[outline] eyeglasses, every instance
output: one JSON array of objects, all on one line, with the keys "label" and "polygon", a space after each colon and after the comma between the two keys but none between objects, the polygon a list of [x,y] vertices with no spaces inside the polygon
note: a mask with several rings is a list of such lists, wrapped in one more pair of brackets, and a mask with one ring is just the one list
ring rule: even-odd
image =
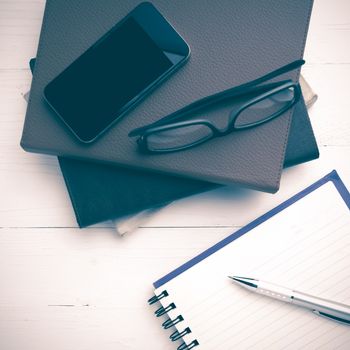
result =
[{"label": "eyeglasses", "polygon": [[[299,84],[290,80],[286,80],[264,84],[263,83],[282,74],[295,69],[304,64],[305,60],[299,60],[291,63],[252,81],[223,91],[198,100],[163,118],[156,122],[133,130],[129,133],[129,137],[140,136],[137,140],[140,151],[147,153],[164,153],[184,150],[196,146],[214,138],[224,136],[232,132],[253,128],[270,121],[280,116],[294,105],[300,99],[301,91]],[[226,102],[231,99],[240,101],[229,113],[227,126],[223,129],[219,129],[212,121],[205,118],[193,118],[193,114],[199,114],[203,109],[214,106],[222,102]]]}]

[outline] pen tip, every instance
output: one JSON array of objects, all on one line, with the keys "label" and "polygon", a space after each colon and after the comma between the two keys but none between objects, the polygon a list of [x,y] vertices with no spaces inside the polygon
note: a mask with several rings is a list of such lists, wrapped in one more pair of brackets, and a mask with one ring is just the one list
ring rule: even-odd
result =
[{"label": "pen tip", "polygon": [[233,280],[238,281],[239,281],[239,277],[237,276],[229,276],[227,277]]},{"label": "pen tip", "polygon": [[236,276],[227,276],[230,278],[239,283],[250,287],[257,288],[257,284],[255,283],[252,282],[254,281],[258,281],[252,278]]}]

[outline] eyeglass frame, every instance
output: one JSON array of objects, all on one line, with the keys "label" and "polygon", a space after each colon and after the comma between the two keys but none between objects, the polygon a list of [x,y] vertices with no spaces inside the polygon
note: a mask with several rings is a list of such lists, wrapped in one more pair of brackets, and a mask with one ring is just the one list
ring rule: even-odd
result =
[{"label": "eyeglass frame", "polygon": [[[293,106],[299,101],[301,94],[301,89],[299,83],[295,83],[290,79],[263,85],[260,84],[284,73],[297,68],[304,64],[305,60],[297,60],[263,76],[254,80],[209,96],[198,100],[174,112],[153,123],[133,130],[129,133],[129,137],[138,136],[137,143],[141,152],[146,153],[166,153],[175,152],[191,148],[214,138],[224,136],[234,131],[249,129],[271,121],[281,115]],[[183,146],[170,149],[151,150],[148,146],[147,140],[149,136],[158,132],[186,127],[194,125],[205,125],[213,132],[207,137]],[[251,98],[241,105],[239,109],[230,114],[228,126],[224,130],[220,130],[209,119],[193,119],[175,122],[184,118],[188,118],[188,114],[203,108],[230,98],[244,96],[256,92],[260,90],[267,91],[253,98]],[[246,124],[242,126],[235,126],[235,123],[240,114],[246,109],[259,102],[282,91],[290,88],[294,88],[294,95],[292,100],[287,103],[284,107],[271,115],[259,121]]]}]

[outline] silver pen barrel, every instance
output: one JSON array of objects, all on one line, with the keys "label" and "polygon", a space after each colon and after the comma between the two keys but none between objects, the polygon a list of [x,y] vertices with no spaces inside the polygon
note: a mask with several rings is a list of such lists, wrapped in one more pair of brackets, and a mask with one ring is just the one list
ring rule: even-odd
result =
[{"label": "silver pen barrel", "polygon": [[291,302],[296,305],[304,307],[314,311],[319,314],[333,319],[342,322],[350,323],[350,306],[344,304],[329,300],[317,297],[301,292],[297,291],[293,291],[293,294],[291,298]]},{"label": "silver pen barrel", "polygon": [[247,277],[228,276],[243,287],[252,291],[253,292],[286,302],[309,309],[318,315],[323,316],[336,321],[350,325],[350,305],[346,305],[338,302],[318,297],[302,292],[297,291],[269,282]]}]

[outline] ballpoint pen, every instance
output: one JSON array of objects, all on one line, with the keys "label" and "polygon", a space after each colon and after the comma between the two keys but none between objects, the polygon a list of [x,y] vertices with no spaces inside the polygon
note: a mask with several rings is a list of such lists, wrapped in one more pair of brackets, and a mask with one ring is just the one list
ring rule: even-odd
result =
[{"label": "ballpoint pen", "polygon": [[332,320],[350,325],[350,306],[333,301],[321,298],[287,288],[268,282],[246,277],[227,276],[243,287],[251,291],[276,299],[309,309],[318,315],[326,317]]}]

